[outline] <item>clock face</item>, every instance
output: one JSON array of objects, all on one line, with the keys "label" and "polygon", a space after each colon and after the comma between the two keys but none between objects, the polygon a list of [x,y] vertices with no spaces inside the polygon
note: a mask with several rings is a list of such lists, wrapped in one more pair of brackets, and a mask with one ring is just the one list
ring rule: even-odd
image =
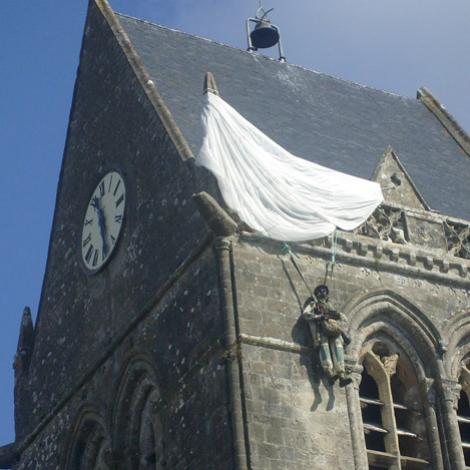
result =
[{"label": "clock face", "polygon": [[116,245],[123,224],[126,199],[125,185],[123,179],[119,173],[113,171],[105,175],[99,183],[92,195],[86,211],[83,224],[81,245],[82,259],[87,269],[91,271],[96,271],[102,267],[110,257]]}]

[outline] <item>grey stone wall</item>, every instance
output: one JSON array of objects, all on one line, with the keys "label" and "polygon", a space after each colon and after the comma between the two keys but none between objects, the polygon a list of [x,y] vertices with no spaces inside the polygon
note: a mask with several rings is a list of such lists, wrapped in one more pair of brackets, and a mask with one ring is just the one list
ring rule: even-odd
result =
[{"label": "grey stone wall", "polygon": [[[355,468],[351,431],[354,427],[359,435],[363,432],[359,422],[351,422],[345,391],[336,385],[332,388],[323,380],[318,367],[318,360],[313,357],[307,326],[301,316],[301,308],[308,295],[308,291],[288,255],[284,255],[281,243],[256,241],[256,237],[245,236],[239,241],[234,241],[234,268],[236,283],[236,294],[242,346],[243,379],[246,398],[247,438],[254,469],[302,468],[309,469],[340,468]],[[325,278],[327,262],[331,260],[331,249],[305,245],[298,249],[296,261],[311,288],[326,281],[330,288],[332,303],[350,318],[362,298],[387,293],[422,314],[422,318],[409,321],[412,326],[400,325],[397,333],[409,338],[423,360],[427,376],[436,377],[435,361],[424,362],[428,353],[418,333],[418,323],[423,322],[430,331],[441,332],[444,339],[450,322],[469,307],[468,283],[446,278],[446,274],[442,274],[440,279],[426,279],[425,275],[404,266],[386,268],[377,260],[367,266],[365,254],[342,252],[340,243],[333,275]],[[376,315],[376,321],[395,323],[396,319],[391,304],[388,310]],[[362,332],[358,330],[349,332],[356,337]],[[375,322],[372,317],[364,326]],[[437,358],[437,351],[431,350],[431,354]]]},{"label": "grey stone wall", "polygon": [[[217,288],[218,280],[212,251],[208,250],[184,273],[171,289],[167,291],[145,317],[91,375],[85,384],[74,392],[70,400],[54,413],[50,421],[31,442],[16,469],[64,470],[66,458],[72,444],[72,431],[80,416],[80,410],[90,406],[100,415],[110,436],[116,468],[129,468],[122,464],[127,451],[116,444],[122,440],[126,423],[117,423],[120,383],[130,360],[146,358],[154,369],[160,396],[154,411],[162,425],[165,468],[178,469],[213,469],[232,468],[232,442],[227,405],[227,389],[224,346],[219,339],[223,333],[223,320],[220,314],[220,301]],[[128,403],[130,416],[133,412],[132,403]]]},{"label": "grey stone wall", "polygon": [[[84,40],[58,193],[47,266],[36,330],[36,341],[29,374],[24,380],[32,398],[32,408],[18,402],[28,419],[28,429],[18,429],[18,435],[30,432],[83,376],[113,342],[148,304],[167,279],[206,236],[207,231],[191,200],[192,193],[196,191],[194,174],[189,164],[183,163],[136,78],[122,50],[95,4],[91,2]],[[82,267],[80,248],[81,230],[84,214],[92,192],[103,175],[112,170],[118,170],[123,175],[127,189],[127,203],[123,231],[116,251],[106,268],[95,275],[88,275]]]},{"label": "grey stone wall", "polygon": [[[353,468],[349,423],[344,390],[337,388],[325,387],[316,369],[317,364],[308,352],[279,351],[262,345],[243,345],[242,352],[250,449],[254,469],[278,469],[297,468],[302,469]],[[241,333],[258,337],[270,338],[300,345],[309,348],[311,344],[307,331],[307,326],[301,318],[301,307],[308,296],[306,289],[287,257],[283,256],[281,250],[276,254],[261,247],[239,244],[234,247],[234,262],[236,273],[238,309]],[[300,263],[312,285],[320,283],[324,266],[322,260],[306,259]]]},{"label": "grey stone wall", "polygon": [[344,389],[327,389],[315,373],[315,364],[308,355],[302,355],[253,345],[243,345],[242,351],[246,392],[246,401],[250,450],[253,469],[300,469],[304,470],[317,469],[354,469],[348,416]]}]

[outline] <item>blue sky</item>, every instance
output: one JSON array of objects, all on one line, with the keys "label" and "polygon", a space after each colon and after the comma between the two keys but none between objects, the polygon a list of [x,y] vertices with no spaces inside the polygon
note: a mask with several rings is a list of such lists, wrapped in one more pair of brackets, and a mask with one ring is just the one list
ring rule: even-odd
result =
[{"label": "blue sky", "polygon": [[[13,380],[12,361],[15,352],[20,318],[24,305],[30,305],[35,317],[40,294],[58,180],[87,4],[85,0],[62,1],[56,0],[1,0],[0,5],[0,135],[2,170],[0,174],[0,211],[2,215],[0,237],[0,446],[14,439],[13,414]],[[325,2],[310,0],[266,0],[264,5],[276,7],[271,19],[282,29],[286,55],[290,62],[342,78],[414,98],[417,88],[425,84],[435,94],[466,130],[470,132],[470,42],[468,36],[470,25],[470,2],[466,0],[426,0],[332,0]],[[239,47],[245,48],[244,19],[254,14],[259,0],[110,0],[115,10]]]}]

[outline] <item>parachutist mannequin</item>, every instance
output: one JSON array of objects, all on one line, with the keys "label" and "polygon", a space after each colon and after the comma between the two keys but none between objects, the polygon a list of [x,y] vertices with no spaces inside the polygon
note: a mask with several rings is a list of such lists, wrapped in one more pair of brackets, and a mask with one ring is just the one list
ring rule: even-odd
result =
[{"label": "parachutist mannequin", "polygon": [[315,350],[318,350],[319,358],[322,369],[326,376],[333,382],[339,378],[340,386],[344,386],[351,382],[351,378],[347,374],[345,370],[344,359],[344,344],[349,344],[350,340],[341,325],[346,319],[345,315],[332,308],[328,301],[329,291],[327,285],[320,285],[315,288],[314,295],[307,300],[304,306],[303,312],[303,316],[309,325]]}]

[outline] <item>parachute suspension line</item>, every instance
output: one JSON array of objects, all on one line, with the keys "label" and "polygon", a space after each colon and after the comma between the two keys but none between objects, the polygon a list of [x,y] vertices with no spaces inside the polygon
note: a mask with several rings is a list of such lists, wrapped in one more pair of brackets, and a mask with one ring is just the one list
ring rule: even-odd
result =
[{"label": "parachute suspension line", "polygon": [[338,235],[336,227],[332,235],[332,249],[331,264],[333,267],[336,263],[337,245]]},{"label": "parachute suspension line", "polygon": [[283,243],[282,250],[284,254],[289,254],[291,260],[296,270],[301,278],[307,289],[309,293],[312,298],[315,298],[310,286],[309,285],[306,280],[295,259],[296,255],[292,252],[291,248],[288,243]]},{"label": "parachute suspension line", "polygon": [[338,235],[336,227],[335,229],[331,236],[332,237],[331,250],[331,260],[326,263],[325,284],[327,283],[328,277],[330,277],[330,280],[333,281],[334,268],[336,264],[337,247]]},{"label": "parachute suspension line", "polygon": [[[336,264],[337,249],[338,239],[338,233],[336,229],[335,229],[331,236],[332,237],[331,250],[331,259],[326,263],[326,267],[324,283],[325,285],[328,284],[328,279],[333,283],[334,281],[333,276],[334,272],[334,268]],[[304,276],[295,258],[297,255],[294,254],[289,244],[284,242],[282,246],[282,250],[284,254],[288,254],[295,268],[307,289],[311,297],[315,300],[315,296]]]}]

